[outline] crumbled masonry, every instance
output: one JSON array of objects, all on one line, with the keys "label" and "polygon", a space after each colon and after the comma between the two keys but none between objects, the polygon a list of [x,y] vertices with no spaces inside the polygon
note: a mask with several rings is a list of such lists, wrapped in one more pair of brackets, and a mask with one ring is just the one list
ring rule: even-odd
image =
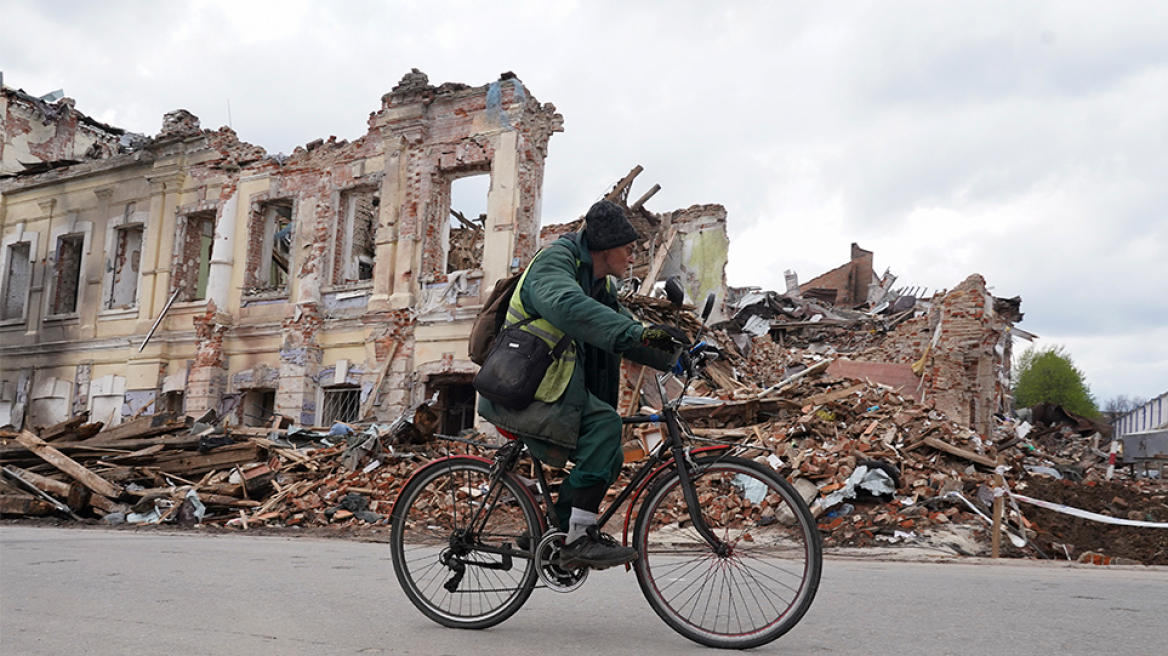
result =
[{"label": "crumbled masonry", "polygon": [[[284,530],[361,536],[384,531],[396,492],[419,463],[448,452],[482,449],[434,437],[451,434],[491,443],[499,437],[477,417],[466,342],[474,316],[496,281],[522,268],[542,245],[581,227],[575,217],[541,217],[543,175],[551,136],[564,127],[552,104],[541,104],[512,72],[484,85],[439,84],[415,69],[404,75],[369,116],[367,133],[352,141],[318,137],[284,156],[245,142],[230,128],[205,129],[189,110],[168,112],[151,138],[100,123],[77,110],[73,101],[2,88],[0,156],[0,516],[94,523],[144,522],[201,526],[208,530]],[[1165,484],[1121,465],[1108,480],[1110,427],[1051,408],[1012,408],[1010,364],[1014,340],[1035,337],[1020,328],[1020,298],[995,298],[978,273],[941,292],[896,286],[896,275],[874,271],[874,254],[853,243],[847,263],[802,283],[788,270],[784,292],[726,286],[727,211],[715,203],[656,213],[646,207],[660,187],[633,194],[637,165],[603,196],[625,208],[641,236],[622,294],[646,323],[675,322],[695,336],[698,322],[653,295],[661,281],[676,275],[696,304],[713,292],[719,301],[706,334],[725,354],[689,392],[696,400],[682,412],[698,440],[725,442],[785,475],[811,500],[828,548],[924,548],[940,557],[989,554],[989,526],[964,500],[988,515],[1000,463],[1010,490],[1132,521],[1168,522]],[[1168,565],[1168,531],[1096,524],[1027,505],[1006,512],[1009,530],[1028,539],[1022,548],[1003,541],[1005,556]],[[620,411],[658,405],[652,372],[626,365]],[[894,473],[895,494],[872,496],[848,482],[859,467]],[[456,191],[472,177],[490,181],[480,207],[455,207]],[[653,445],[652,428],[629,429],[624,439],[630,467]]]}]

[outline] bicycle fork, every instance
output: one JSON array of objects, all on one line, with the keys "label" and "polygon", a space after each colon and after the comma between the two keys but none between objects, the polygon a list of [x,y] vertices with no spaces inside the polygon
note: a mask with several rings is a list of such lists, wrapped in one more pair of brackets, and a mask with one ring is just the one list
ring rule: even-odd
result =
[{"label": "bicycle fork", "polygon": [[[695,485],[689,476],[696,471],[696,464],[690,459],[688,450],[681,446],[680,439],[675,439],[672,451],[679,478],[679,484],[694,528],[707,543],[718,557],[723,558],[729,556],[732,548],[712,532],[702,516],[702,510]],[[671,432],[679,430],[674,426],[670,425]]]}]

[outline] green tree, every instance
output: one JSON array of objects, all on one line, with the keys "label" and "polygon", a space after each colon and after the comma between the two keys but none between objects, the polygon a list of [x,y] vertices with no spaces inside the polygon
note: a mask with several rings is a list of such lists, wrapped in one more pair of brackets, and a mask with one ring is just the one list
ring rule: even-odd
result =
[{"label": "green tree", "polygon": [[1099,410],[1081,371],[1075,366],[1069,354],[1058,344],[1039,349],[1034,346],[1028,347],[1019,358],[1015,371],[1014,395],[1016,407],[1028,407],[1043,402],[1061,405],[1065,409],[1080,415],[1093,418],[1099,416]]}]

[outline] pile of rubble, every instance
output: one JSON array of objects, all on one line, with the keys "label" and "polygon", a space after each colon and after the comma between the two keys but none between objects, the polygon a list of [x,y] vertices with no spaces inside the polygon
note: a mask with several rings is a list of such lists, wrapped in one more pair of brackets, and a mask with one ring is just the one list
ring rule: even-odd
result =
[{"label": "pile of rubble", "polygon": [[[682,414],[697,440],[733,444],[741,454],[767,464],[791,481],[811,505],[828,547],[913,546],[964,555],[988,555],[991,546],[989,519],[996,489],[1004,488],[1105,515],[1156,522],[1168,521],[1164,484],[1109,468],[1110,427],[1052,407],[1034,407],[1020,418],[997,416],[991,430],[976,432],[915,399],[907,391],[837,371],[835,354],[812,339],[798,346],[780,345],[770,332],[744,340],[727,329],[704,333],[724,354],[692,388]],[[265,427],[221,426],[213,415],[195,419],[165,415],[140,418],[106,429],[83,416],[36,432],[0,433],[0,512],[8,515],[68,515],[112,522],[197,524],[241,529],[270,526],[356,531],[385,527],[398,490],[421,463],[451,452],[478,451],[471,443],[434,438],[436,418],[423,403],[392,423],[299,427],[280,417]],[[1102,525],[1035,507],[1010,504],[1005,519],[1004,555],[1168,564],[1168,531]],[[650,372],[626,364],[622,411],[659,405]],[[638,297],[629,304],[648,322],[678,321],[677,310],[660,299]],[[653,445],[653,427],[643,427],[626,433],[626,456],[631,466]],[[682,327],[694,334],[700,326],[686,313],[680,314]]]},{"label": "pile of rubble", "polygon": [[415,452],[408,442],[427,441],[415,424],[351,426],[339,423],[327,431],[290,426],[279,418],[268,428],[218,426],[213,415],[194,420],[166,415],[145,417],[103,430],[101,423],[87,424],[84,415],[39,432],[0,432],[0,513],[24,516],[67,515],[77,519],[98,517],[111,524],[219,524],[244,528],[263,524],[343,526],[346,520],[374,523],[384,521],[399,486],[416,466],[433,455],[425,445]]},{"label": "pile of rubble", "polygon": [[[1090,490],[1118,490],[1079,508],[1105,515],[1163,523],[1168,512],[1168,485],[1109,467],[1110,427],[1052,406],[1036,406],[1021,413],[1021,418],[999,416],[990,432],[977,433],[886,385],[831,373],[832,358],[805,348],[782,348],[765,336],[752,339],[750,358],[731,357],[740,376],[757,382],[749,388],[707,385],[699,402],[681,411],[697,437],[737,443],[752,457],[771,466],[796,485],[810,503],[828,547],[916,546],[966,555],[988,555],[991,547],[990,518],[996,488],[995,473],[1003,473],[1006,488],[1060,505],[1096,498]],[[1006,528],[1013,541],[1003,540],[1002,554],[1017,557],[1097,558],[1098,554],[1146,564],[1168,564],[1168,531],[1110,526],[1067,516],[1042,508],[1013,504],[1006,512]],[[651,429],[640,429],[634,439],[651,438]],[[865,487],[874,480],[881,484],[878,494]],[[722,345],[735,341],[721,334]]]}]

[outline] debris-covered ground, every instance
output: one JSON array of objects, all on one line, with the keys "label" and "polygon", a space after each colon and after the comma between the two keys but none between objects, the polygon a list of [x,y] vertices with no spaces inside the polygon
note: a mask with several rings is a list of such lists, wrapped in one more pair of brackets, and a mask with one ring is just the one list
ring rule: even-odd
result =
[{"label": "debris-covered ground", "polygon": [[[748,339],[748,357],[742,356],[742,339],[725,331],[706,332],[725,354],[690,391],[693,401],[681,411],[697,440],[735,444],[742,454],[771,466],[796,485],[811,504],[828,548],[923,547],[957,555],[989,556],[995,469],[1004,473],[1006,487],[1016,493],[1110,517],[1158,523],[1168,523],[1168,486],[1119,468],[1109,482],[1106,427],[1053,407],[1035,407],[1024,418],[998,417],[989,431],[976,432],[889,386],[833,372],[834,353],[794,335],[780,346],[768,333]],[[138,418],[106,429],[83,416],[37,432],[0,432],[0,509],[6,517],[54,517],[81,523],[200,526],[227,531],[274,531],[384,538],[395,495],[418,465],[451,452],[490,452],[434,435],[435,418],[424,403],[391,424],[361,423],[301,428],[278,416],[265,427],[223,427],[212,415],[197,419],[164,415]],[[1168,565],[1168,529],[1108,525],[1024,504],[1007,504],[1002,556],[1080,560],[1084,562]],[[656,404],[650,373],[629,366],[621,411]],[[645,444],[652,446],[654,428],[644,426],[625,435],[630,475]],[[636,308],[649,322],[673,311],[655,299],[642,299]],[[491,441],[489,435],[469,434],[462,438]]]}]

